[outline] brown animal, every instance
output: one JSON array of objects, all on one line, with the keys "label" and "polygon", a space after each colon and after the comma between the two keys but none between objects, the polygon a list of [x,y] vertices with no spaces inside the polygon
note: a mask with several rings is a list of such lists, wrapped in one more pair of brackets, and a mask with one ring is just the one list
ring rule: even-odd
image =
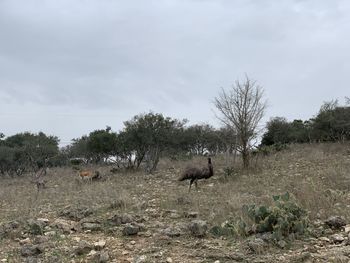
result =
[{"label": "brown animal", "polygon": [[100,177],[100,173],[98,171],[86,170],[80,170],[79,172],[78,170],[79,176],[80,176],[82,180],[90,181],[90,182],[95,179],[99,179]]},{"label": "brown animal", "polygon": [[213,176],[214,175],[213,166],[211,162],[211,158],[208,158],[208,166],[206,167],[200,168],[202,169],[195,167],[190,167],[186,169],[178,180],[180,181],[189,180],[190,180],[189,192],[191,189],[191,187],[194,182],[197,189],[198,188],[197,181],[201,179],[207,179]]},{"label": "brown animal", "polygon": [[41,169],[35,174],[34,183],[36,184],[38,192],[39,192],[41,188],[42,189],[46,188],[46,182],[43,177],[44,176],[46,175],[46,168],[43,168]]},{"label": "brown animal", "polygon": [[41,188],[42,189],[46,188],[46,183],[44,179],[43,178],[39,178],[36,183],[37,187],[37,189],[39,192]]}]

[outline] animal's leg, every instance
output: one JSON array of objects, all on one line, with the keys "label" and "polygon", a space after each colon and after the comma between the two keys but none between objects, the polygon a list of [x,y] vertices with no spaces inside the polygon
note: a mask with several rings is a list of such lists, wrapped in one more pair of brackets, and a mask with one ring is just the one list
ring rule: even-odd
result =
[{"label": "animal's leg", "polygon": [[189,189],[189,193],[191,189],[191,187],[192,185],[195,180],[196,179],[191,179]]},{"label": "animal's leg", "polygon": [[198,183],[197,185],[198,180],[196,180],[194,181],[195,185],[197,191],[198,189]]}]

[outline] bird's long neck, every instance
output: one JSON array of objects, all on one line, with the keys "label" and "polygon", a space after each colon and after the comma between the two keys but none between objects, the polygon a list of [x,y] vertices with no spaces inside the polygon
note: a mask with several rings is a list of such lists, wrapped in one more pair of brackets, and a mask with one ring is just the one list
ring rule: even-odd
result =
[{"label": "bird's long neck", "polygon": [[211,177],[213,174],[213,166],[211,162],[211,160],[209,160],[208,163],[208,167],[210,174]]}]

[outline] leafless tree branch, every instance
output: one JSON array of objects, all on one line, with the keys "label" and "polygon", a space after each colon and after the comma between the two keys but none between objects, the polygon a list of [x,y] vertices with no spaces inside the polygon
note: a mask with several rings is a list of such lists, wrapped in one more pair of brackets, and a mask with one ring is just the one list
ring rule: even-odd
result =
[{"label": "leafless tree branch", "polygon": [[259,130],[259,123],[263,117],[267,106],[267,104],[264,100],[264,92],[262,87],[258,85],[247,76],[246,77],[245,81],[241,82],[237,80],[230,90],[226,91],[222,88],[217,98],[215,98],[214,103],[220,114],[217,118],[225,125],[232,128],[237,132],[239,140],[238,150],[241,152],[245,169],[249,166],[249,153],[251,141],[257,137]]}]

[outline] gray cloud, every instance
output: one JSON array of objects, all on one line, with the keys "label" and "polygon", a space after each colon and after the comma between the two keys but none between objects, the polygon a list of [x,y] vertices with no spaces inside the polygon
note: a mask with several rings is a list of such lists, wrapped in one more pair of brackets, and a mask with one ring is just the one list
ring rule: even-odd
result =
[{"label": "gray cloud", "polygon": [[237,78],[243,78],[246,73],[264,87],[270,105],[266,119],[275,115],[291,118],[308,118],[315,114],[323,101],[348,95],[349,70],[350,22],[348,18],[350,3],[344,0],[327,1],[301,0],[271,1],[221,0],[107,1],[88,0],[74,1],[39,1],[1,0],[0,5],[0,117],[2,133],[11,134],[26,130],[36,131],[41,130],[56,134],[65,141],[109,124],[116,130],[122,128],[122,122],[141,112],[152,110],[180,118],[187,118],[194,122],[206,121],[218,125],[212,112],[213,106],[211,102],[221,87],[228,88]]}]

